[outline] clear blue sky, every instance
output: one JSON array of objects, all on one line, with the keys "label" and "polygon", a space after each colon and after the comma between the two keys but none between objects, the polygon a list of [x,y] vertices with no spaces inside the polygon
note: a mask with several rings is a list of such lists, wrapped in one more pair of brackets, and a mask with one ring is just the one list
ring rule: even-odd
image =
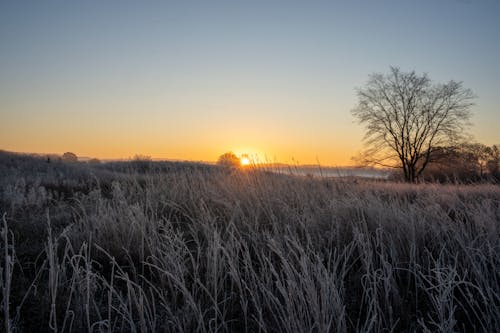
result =
[{"label": "clear blue sky", "polygon": [[56,152],[73,151],[79,155],[116,158],[140,153],[157,157],[202,160],[215,160],[220,153],[231,150],[241,153],[259,154],[285,162],[294,158],[302,163],[347,164],[361,147],[362,128],[355,124],[349,111],[356,103],[355,88],[363,85],[371,72],[387,72],[390,65],[426,73],[435,81],[460,80],[477,94],[472,132],[477,140],[488,144],[500,143],[500,1],[465,0],[403,1],[235,1],[1,1],[0,7],[0,149],[35,152]]}]

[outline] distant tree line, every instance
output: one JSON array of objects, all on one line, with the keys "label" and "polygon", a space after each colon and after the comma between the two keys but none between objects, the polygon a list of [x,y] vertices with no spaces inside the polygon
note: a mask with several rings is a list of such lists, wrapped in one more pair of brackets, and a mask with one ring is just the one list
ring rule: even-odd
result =
[{"label": "distant tree line", "polygon": [[460,181],[472,181],[491,180],[500,181],[500,145],[495,145],[489,146],[479,143],[463,143],[453,147],[439,147],[433,152],[428,165],[423,175],[424,180],[451,181],[457,180]]}]

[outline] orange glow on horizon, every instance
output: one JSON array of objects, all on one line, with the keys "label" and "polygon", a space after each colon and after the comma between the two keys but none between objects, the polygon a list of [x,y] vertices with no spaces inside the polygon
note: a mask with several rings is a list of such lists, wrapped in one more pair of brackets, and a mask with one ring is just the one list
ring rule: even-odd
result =
[{"label": "orange glow on horizon", "polygon": [[240,158],[240,162],[241,166],[246,166],[250,165],[250,159],[246,156],[248,155],[244,155]]},{"label": "orange glow on horizon", "polygon": [[[359,148],[347,149],[333,145],[329,147],[318,147],[318,151],[311,148],[297,145],[296,149],[275,145],[270,145],[261,147],[257,146],[243,145],[233,146],[221,145],[217,148],[217,143],[209,145],[168,145],[162,144],[163,140],[157,140],[152,144],[133,142],[127,142],[121,145],[110,142],[106,145],[104,140],[100,140],[82,142],[74,140],[51,142],[40,142],[24,142],[20,144],[2,145],[0,149],[13,152],[43,154],[54,154],[61,155],[65,152],[71,151],[81,158],[97,158],[101,160],[128,160],[137,155],[149,156],[154,160],[167,160],[194,161],[214,163],[221,154],[231,151],[240,157],[241,166],[253,164],[269,164],[278,163],[298,165],[349,166],[354,163],[351,159]],[[99,144],[94,144],[95,141],[99,141]]]}]

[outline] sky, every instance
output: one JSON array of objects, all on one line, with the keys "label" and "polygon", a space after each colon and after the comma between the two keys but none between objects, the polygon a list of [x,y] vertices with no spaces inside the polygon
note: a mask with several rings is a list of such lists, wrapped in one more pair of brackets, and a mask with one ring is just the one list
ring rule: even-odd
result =
[{"label": "sky", "polygon": [[475,140],[489,145],[500,143],[500,0],[293,1],[275,0],[189,1],[2,1],[0,5],[0,149],[20,152],[53,153],[73,152],[80,156],[114,159],[129,158],[139,153],[161,159],[213,161],[226,151],[249,155],[261,161],[341,166],[353,164],[352,159],[362,148],[363,129],[349,112],[358,102],[355,89],[364,85],[370,73],[388,73],[390,65],[427,74],[434,82],[461,81],[476,94],[471,131]]}]

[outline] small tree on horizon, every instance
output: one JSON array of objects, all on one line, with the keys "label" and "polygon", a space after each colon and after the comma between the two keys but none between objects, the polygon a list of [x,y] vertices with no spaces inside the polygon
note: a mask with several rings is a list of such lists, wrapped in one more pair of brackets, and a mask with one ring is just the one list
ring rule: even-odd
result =
[{"label": "small tree on horizon", "polygon": [[465,137],[465,131],[468,126],[471,115],[470,109],[474,95],[471,90],[463,87],[461,82],[451,81],[444,84],[433,84],[426,74],[419,75],[414,72],[402,72],[399,68],[391,67],[389,74],[372,74],[365,86],[357,90],[358,104],[351,112],[359,123],[365,125],[366,131],[364,138],[366,149],[362,154],[361,160],[366,164],[377,165],[388,167],[402,168],[405,181],[414,182],[419,178],[430,161],[435,150],[441,147],[454,146]]},{"label": "small tree on horizon", "polygon": [[65,152],[62,156],[62,160],[65,162],[69,162],[71,163],[79,161],[77,155],[71,152]]},{"label": "small tree on horizon", "polygon": [[232,152],[227,152],[221,155],[220,155],[217,161],[217,165],[229,168],[237,168],[241,166],[240,158],[239,158]]}]

